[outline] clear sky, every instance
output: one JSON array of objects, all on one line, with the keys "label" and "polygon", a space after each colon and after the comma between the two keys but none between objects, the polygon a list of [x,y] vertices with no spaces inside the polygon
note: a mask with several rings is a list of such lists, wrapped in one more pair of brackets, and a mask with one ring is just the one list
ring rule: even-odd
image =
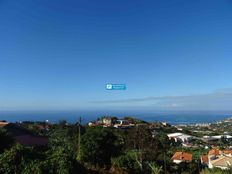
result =
[{"label": "clear sky", "polygon": [[[229,110],[232,106],[232,1],[228,0],[132,0],[25,0],[21,1],[15,0],[0,0],[0,110],[24,110],[97,109],[153,109],[157,110],[164,109],[191,110]],[[108,83],[124,83],[128,86],[126,91],[106,91],[104,85]]]}]

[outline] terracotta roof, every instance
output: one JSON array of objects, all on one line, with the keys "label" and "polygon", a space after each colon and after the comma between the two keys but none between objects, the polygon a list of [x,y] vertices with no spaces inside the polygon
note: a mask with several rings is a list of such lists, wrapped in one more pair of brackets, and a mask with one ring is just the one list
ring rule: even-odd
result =
[{"label": "terracotta roof", "polygon": [[202,155],[200,159],[201,159],[201,163],[208,164],[209,160],[208,161],[208,156],[206,155]]},{"label": "terracotta roof", "polygon": [[219,149],[211,149],[208,153],[208,155],[219,155]]},{"label": "terracotta roof", "polygon": [[183,152],[175,152],[175,153],[171,159],[174,160],[191,161],[192,161],[192,154]]},{"label": "terracotta roof", "polygon": [[224,150],[223,153],[227,155],[231,154],[232,156],[232,150]]},{"label": "terracotta roof", "polygon": [[211,161],[212,165],[215,167],[228,167],[232,165],[232,157],[221,156],[221,157],[218,158],[218,159]]},{"label": "terracotta roof", "polygon": [[0,125],[0,127],[3,127],[7,125],[9,123],[7,122],[2,122],[1,120]]}]

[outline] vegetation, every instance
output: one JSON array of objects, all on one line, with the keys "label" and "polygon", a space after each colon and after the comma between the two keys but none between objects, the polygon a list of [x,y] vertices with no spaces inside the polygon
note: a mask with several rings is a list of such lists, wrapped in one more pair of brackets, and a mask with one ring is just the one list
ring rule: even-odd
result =
[{"label": "vegetation", "polygon": [[0,153],[1,153],[6,149],[10,148],[13,144],[14,143],[14,139],[7,133],[7,131],[1,128],[0,129]]},{"label": "vegetation", "polygon": [[97,128],[88,128],[82,138],[81,154],[82,154],[81,160],[95,166],[106,167],[110,167],[111,165],[111,158],[121,153],[121,147],[120,142],[117,137],[113,132],[112,130],[99,127]]},{"label": "vegetation", "polygon": [[[167,132],[173,132],[177,130],[169,125],[165,126],[158,123],[148,124],[148,123],[127,117],[126,119],[137,124],[133,127],[126,129],[118,129],[111,127],[105,128],[101,126],[94,127],[82,126],[79,123],[75,124],[69,124],[65,121],[61,121],[57,124],[50,124],[42,122],[24,122],[21,126],[34,135],[47,136],[49,140],[49,144],[42,146],[23,146],[17,143],[9,132],[4,129],[0,128],[0,173],[7,174],[15,173],[32,174],[55,173],[59,174],[78,173],[99,173],[146,174],[179,174],[188,173],[188,174],[231,173],[231,170],[224,171],[217,169],[211,170],[207,169],[203,169],[199,162],[199,158],[200,154],[207,154],[207,150],[203,147],[183,148],[180,143],[168,139]],[[182,163],[178,165],[174,164],[170,159],[175,151],[184,151],[193,154],[193,161],[190,163]],[[223,137],[220,141],[222,147],[231,144]],[[185,128],[185,132],[192,133],[191,129]],[[37,128],[42,126],[47,128],[42,130]],[[201,144],[200,139],[195,142]]]}]

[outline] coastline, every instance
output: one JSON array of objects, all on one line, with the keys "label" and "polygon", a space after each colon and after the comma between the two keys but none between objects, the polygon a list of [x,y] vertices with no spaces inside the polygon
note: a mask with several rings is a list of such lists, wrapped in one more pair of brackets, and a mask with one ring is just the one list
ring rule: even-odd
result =
[{"label": "coastline", "polygon": [[223,114],[211,113],[213,114],[207,113],[201,113],[203,114],[197,113],[181,113],[177,114],[177,113],[172,114],[148,113],[141,113],[137,114],[133,113],[129,113],[125,112],[125,114],[121,113],[111,112],[75,112],[70,112],[66,111],[60,112],[41,112],[32,111],[28,112],[0,112],[0,120],[5,120],[10,122],[29,121],[43,121],[48,120],[52,123],[56,123],[60,121],[61,120],[65,120],[70,123],[74,123],[78,121],[79,117],[83,117],[83,123],[86,124],[91,121],[103,116],[115,116],[119,118],[124,118],[122,117],[128,116],[143,120],[147,122],[166,122],[172,125],[180,125],[185,124],[183,125],[200,124],[205,124],[214,123],[218,121],[224,120],[231,117],[231,114]]}]

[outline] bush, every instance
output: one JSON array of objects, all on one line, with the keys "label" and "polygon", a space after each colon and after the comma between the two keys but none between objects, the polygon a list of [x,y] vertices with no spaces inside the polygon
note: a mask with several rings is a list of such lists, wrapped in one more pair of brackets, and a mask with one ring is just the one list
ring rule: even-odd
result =
[{"label": "bush", "polygon": [[127,171],[129,173],[140,173],[141,169],[140,171],[140,166],[136,158],[137,155],[136,152],[134,152],[130,151],[132,152],[127,152],[127,153],[116,158],[114,158],[112,159],[112,163],[113,167],[119,170]]},{"label": "bush", "polygon": [[103,128],[89,128],[85,134],[83,135],[81,143],[81,148],[82,160],[92,165],[106,166],[110,166],[111,162],[111,158],[117,156],[121,151],[121,146],[117,136],[109,129]]}]

